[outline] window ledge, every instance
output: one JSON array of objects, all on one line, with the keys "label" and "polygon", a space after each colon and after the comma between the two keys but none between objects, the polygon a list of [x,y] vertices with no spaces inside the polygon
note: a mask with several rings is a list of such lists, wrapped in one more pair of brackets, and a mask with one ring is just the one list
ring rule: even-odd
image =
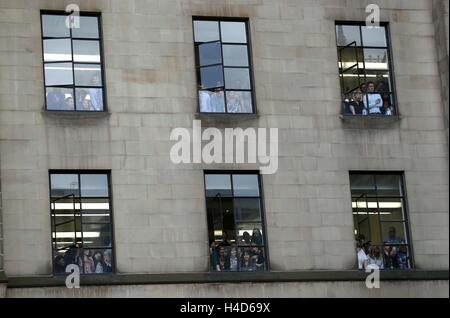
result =
[{"label": "window ledge", "polygon": [[98,118],[107,117],[111,115],[111,113],[107,111],[58,111],[46,110],[42,110],[42,114],[49,117],[60,118]]},{"label": "window ledge", "polygon": [[215,123],[223,123],[227,124],[231,122],[235,123],[238,122],[243,122],[247,121],[256,120],[260,117],[259,114],[255,113],[250,114],[248,113],[202,113],[198,112],[195,114],[195,118],[206,122]]},{"label": "window ledge", "polygon": [[380,128],[389,126],[398,123],[403,117],[399,115],[390,116],[384,115],[340,115],[340,119],[341,118],[345,126],[352,128]]},{"label": "window ledge", "polygon": [[[81,276],[81,285],[86,286],[129,285],[166,284],[189,284],[220,283],[237,283],[248,282],[259,283],[302,282],[365,281],[367,275],[365,272],[354,270],[340,271],[322,270],[310,270],[309,271],[281,272],[230,273],[178,273],[156,274],[124,274]],[[432,271],[420,270],[406,270],[402,271],[380,271],[380,279],[385,281],[400,280],[409,281],[430,280],[449,280],[449,270],[436,270]],[[10,277],[8,281],[8,288],[25,288],[65,286],[65,276],[60,276],[56,277],[50,276],[35,276],[31,277]]]},{"label": "window ledge", "polygon": [[6,276],[4,271],[0,271],[0,284],[4,284],[8,282],[8,280]]}]

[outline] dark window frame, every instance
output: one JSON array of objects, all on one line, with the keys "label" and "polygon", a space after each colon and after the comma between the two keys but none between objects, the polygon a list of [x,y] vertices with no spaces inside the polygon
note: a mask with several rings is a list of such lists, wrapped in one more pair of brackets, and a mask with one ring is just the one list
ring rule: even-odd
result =
[{"label": "dark window frame", "polygon": [[[192,16],[192,31],[193,37],[196,79],[196,90],[197,94],[196,98],[197,102],[197,112],[201,114],[220,115],[252,115],[257,114],[257,106],[255,88],[255,81],[253,61],[250,18],[246,17],[234,17],[212,16]],[[197,55],[198,50],[197,49],[200,44],[215,43],[220,43],[221,49],[221,55],[222,63],[205,66],[202,67],[222,66],[224,84],[221,88],[224,94],[225,112],[202,112],[200,108],[200,103],[199,92],[203,90],[200,88],[201,81],[200,72],[201,66],[197,63],[199,59]],[[248,113],[240,113],[228,112],[226,95],[227,91],[250,92],[252,112]],[[243,43],[222,42],[221,23],[219,22],[238,22],[245,23],[247,42]],[[238,45],[247,47],[248,62],[248,66],[224,66],[223,45]],[[249,71],[250,89],[226,89],[225,76],[225,68],[248,69]],[[203,42],[196,42],[195,37],[195,31],[194,22],[197,21],[212,21],[218,22],[219,28],[219,41]]]},{"label": "dark window frame", "polygon": [[[58,276],[62,275],[55,272],[55,265],[54,261],[57,254],[56,251],[53,236],[55,226],[52,213],[52,203],[54,202],[52,199],[52,195],[51,176],[59,174],[73,174],[78,176],[78,189],[79,193],[78,197],[81,201],[82,198],[81,193],[81,188],[80,175],[93,175],[98,174],[107,176],[108,188],[108,192],[109,214],[110,222],[100,223],[102,222],[92,222],[86,224],[109,224],[111,233],[111,247],[91,247],[88,249],[111,250],[112,260],[112,272],[99,274],[99,273],[84,274],[82,268],[79,273],[83,276],[106,275],[113,275],[117,274],[117,268],[116,249],[114,223],[114,216],[112,182],[112,174],[111,170],[102,170],[94,169],[96,170],[72,169],[51,169],[48,174],[49,194],[49,206],[51,230],[51,245],[50,245],[52,253],[52,272],[53,276]],[[83,233],[82,223],[83,225],[82,214],[80,216],[81,226],[80,232]],[[93,200],[100,197],[87,197]],[[79,248],[83,251],[83,245]],[[102,197],[100,198],[105,199],[107,197]],[[83,239],[83,235],[82,233],[81,239]],[[66,196],[62,198],[68,197]]]},{"label": "dark window frame", "polygon": [[[68,16],[72,13],[61,10],[40,10],[40,19],[42,54],[43,79],[44,101],[44,105],[45,111],[50,112],[75,113],[107,113],[108,111],[106,80],[105,65],[104,42],[103,29],[102,12],[84,11],[79,12],[80,17],[86,16],[87,17],[96,17],[98,22],[98,39],[88,38],[74,38],[72,35],[72,29],[70,29],[70,37],[45,37],[43,27],[43,15]],[[72,60],[67,62],[61,61],[45,62],[44,40],[50,40],[52,39],[70,39],[71,43],[71,50]],[[56,63],[72,63],[73,85],[46,85],[45,66],[47,64],[53,64]],[[99,111],[83,110],[77,110],[76,99],[76,88],[97,88],[102,89],[102,93],[103,109]],[[53,88],[51,87],[73,89],[74,110],[56,109],[48,109],[46,93],[47,95],[47,88]],[[75,82],[75,72],[74,70],[75,64],[92,65],[99,65],[101,69],[101,86],[96,87],[88,86],[77,86]],[[100,63],[90,62],[75,62],[73,56],[74,55],[73,48],[73,40],[86,41],[95,41],[99,43]]]},{"label": "dark window frame", "polygon": [[[387,51],[387,55],[389,65],[388,70],[373,70],[376,71],[384,71],[389,73],[389,80],[391,84],[391,90],[387,93],[392,99],[392,105],[395,111],[394,115],[376,114],[371,114],[363,115],[359,114],[353,115],[344,114],[344,110],[343,108],[340,115],[347,117],[395,117],[399,118],[401,115],[399,107],[396,86],[395,66],[393,62],[393,56],[391,36],[391,30],[390,23],[382,20],[378,25],[385,28],[386,42],[387,47],[364,46],[364,42],[362,42],[360,46],[353,46],[357,49],[367,49],[383,49]],[[340,25],[345,26],[359,26],[360,36],[360,40],[364,41],[362,34],[362,27],[366,26],[366,22],[358,21],[354,21],[336,20],[334,26],[334,33],[335,33],[338,62],[340,64],[340,50],[355,42],[350,43],[346,46],[338,46],[338,35],[335,28]],[[344,88],[342,74],[340,69],[338,66],[340,89],[340,95],[344,94],[345,86]],[[367,82],[366,71],[365,67],[363,68],[365,82]],[[363,55],[363,64],[365,65],[365,60]],[[343,103],[342,98],[341,99],[341,103]]]},{"label": "dark window frame", "polygon": [[[206,220],[208,227],[209,225],[208,204],[207,199],[212,197],[207,196],[206,181],[206,175],[229,175],[231,183],[231,196],[226,198],[231,198],[234,206],[234,199],[244,199],[248,198],[255,199],[259,199],[261,219],[261,230],[263,237],[263,242],[264,244],[256,246],[264,249],[265,266],[265,270],[260,272],[271,272],[270,261],[269,242],[267,234],[266,225],[265,206],[263,194],[263,187],[262,176],[258,170],[216,170],[212,169],[203,171],[203,176],[205,199]],[[257,175],[259,195],[258,197],[240,196],[236,197],[234,196],[233,175]],[[219,275],[225,272],[211,271],[211,258],[208,252],[209,258],[209,273]],[[211,244],[210,239],[210,231],[209,226],[207,232],[208,250]],[[234,227],[236,232],[236,224],[241,223],[235,219],[235,212],[233,209]],[[232,272],[228,271],[225,273],[257,273],[258,271],[253,272],[239,271]],[[235,243],[238,249],[242,247]],[[251,224],[256,222],[247,222]],[[243,247],[252,247],[250,245]]]},{"label": "dark window frame", "polygon": [[[410,224],[408,198],[406,186],[406,179],[404,171],[365,171],[357,170],[349,172],[349,182],[352,176],[359,175],[374,176],[375,196],[370,196],[371,199],[376,199],[378,216],[378,227],[382,236],[382,223],[398,223],[404,225],[405,244],[391,244],[397,246],[406,246],[408,250],[410,265],[409,270],[415,269],[414,249],[413,246],[412,233]],[[379,198],[384,199],[388,198],[401,200],[402,206],[403,220],[387,221],[381,221]],[[391,176],[399,176],[401,184],[400,190],[402,195],[398,196],[386,195],[379,196],[378,191],[376,177],[379,176]],[[351,182],[349,184],[352,204],[353,200],[359,198],[360,196],[353,195],[352,190]],[[357,223],[352,226],[355,230],[357,227]],[[353,213],[353,206],[352,211]]]}]

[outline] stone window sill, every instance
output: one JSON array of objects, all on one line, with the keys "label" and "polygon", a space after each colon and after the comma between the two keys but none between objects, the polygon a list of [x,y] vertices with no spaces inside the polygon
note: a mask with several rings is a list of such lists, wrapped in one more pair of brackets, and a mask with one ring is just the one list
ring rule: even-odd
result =
[{"label": "stone window sill", "polygon": [[[86,286],[129,285],[164,284],[233,283],[249,282],[256,283],[305,282],[364,281],[367,276],[366,272],[354,270],[341,271],[321,270],[311,270],[309,271],[283,272],[228,273],[178,273],[156,274],[124,274],[81,276],[81,285]],[[403,271],[380,271],[380,279],[386,281],[401,280],[405,281],[428,280],[449,280],[449,272],[444,270],[429,271],[423,270],[407,270]],[[24,288],[65,286],[65,276],[34,276],[32,277],[9,277],[7,285],[8,288]]]}]

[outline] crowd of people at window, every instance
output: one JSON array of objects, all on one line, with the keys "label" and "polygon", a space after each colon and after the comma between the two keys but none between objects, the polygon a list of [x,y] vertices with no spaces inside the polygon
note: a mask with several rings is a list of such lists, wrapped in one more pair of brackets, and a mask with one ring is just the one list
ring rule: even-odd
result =
[{"label": "crowd of people at window", "polygon": [[211,270],[215,272],[235,272],[239,271],[243,272],[266,271],[264,249],[261,245],[263,244],[261,231],[256,227],[253,231],[252,236],[248,231],[244,231],[242,237],[237,242],[231,242],[228,238],[225,231],[223,233],[222,240],[218,242],[216,241],[212,242],[210,246]]},{"label": "crowd of people at window", "polygon": [[76,88],[76,100],[74,100],[73,91],[72,89],[59,88],[59,87],[48,88],[46,97],[48,110],[66,110],[71,111],[75,110],[82,111],[103,111],[103,90],[99,87],[101,82],[99,77],[96,75],[92,77],[91,84],[92,88]]},{"label": "crowd of people at window", "polygon": [[395,115],[395,109],[391,101],[391,95],[388,83],[382,78],[376,82],[370,81],[362,84],[356,89],[349,93],[343,95],[343,115],[383,115],[390,116]]},{"label": "crowd of people at window", "polygon": [[83,249],[76,245],[69,248],[64,255],[58,254],[54,260],[54,268],[55,274],[65,274],[67,266],[73,264],[78,265],[82,274],[107,274],[113,272],[112,252],[110,249],[102,250]]},{"label": "crowd of people at window", "polygon": [[395,227],[389,227],[389,236],[382,246],[372,245],[370,241],[366,241],[365,235],[359,234],[356,240],[356,248],[358,264],[358,270],[364,270],[370,268],[377,268],[383,270],[394,270],[411,269],[411,262],[407,246],[404,240],[396,235],[396,231]]}]

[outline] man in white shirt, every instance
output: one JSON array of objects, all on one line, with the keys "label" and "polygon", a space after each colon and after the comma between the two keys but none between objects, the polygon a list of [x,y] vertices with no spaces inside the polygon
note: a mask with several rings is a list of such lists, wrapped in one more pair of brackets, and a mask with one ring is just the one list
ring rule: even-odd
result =
[{"label": "man in white shirt", "polygon": [[381,114],[381,108],[383,105],[383,100],[380,94],[374,93],[375,89],[375,85],[372,81],[367,84],[367,93],[364,97],[364,100],[363,100],[365,108],[369,110],[369,114]]}]

